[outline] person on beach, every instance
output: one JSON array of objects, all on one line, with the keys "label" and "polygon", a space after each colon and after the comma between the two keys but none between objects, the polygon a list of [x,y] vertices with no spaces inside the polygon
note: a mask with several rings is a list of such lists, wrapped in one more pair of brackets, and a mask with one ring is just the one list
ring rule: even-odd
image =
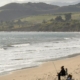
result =
[{"label": "person on beach", "polygon": [[72,80],[72,76],[73,75],[69,74],[66,80]]},{"label": "person on beach", "polygon": [[63,67],[62,65],[61,70],[58,74],[57,77],[58,75],[58,80],[61,80],[61,76],[66,76],[67,74],[66,70],[67,72],[67,67],[65,71],[64,66]]},{"label": "person on beach", "polygon": [[66,75],[68,75],[68,69],[66,67],[65,71],[66,69]]}]

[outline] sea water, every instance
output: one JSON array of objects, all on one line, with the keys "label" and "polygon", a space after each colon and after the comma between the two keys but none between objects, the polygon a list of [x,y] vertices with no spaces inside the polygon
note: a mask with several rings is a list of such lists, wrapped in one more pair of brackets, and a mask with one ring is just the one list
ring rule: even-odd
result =
[{"label": "sea water", "polygon": [[71,55],[75,54],[80,53],[80,33],[78,32],[0,32],[0,73],[3,73],[8,72],[14,70],[25,68],[37,66],[41,64],[45,61],[53,60],[58,58],[65,57],[69,55]]}]

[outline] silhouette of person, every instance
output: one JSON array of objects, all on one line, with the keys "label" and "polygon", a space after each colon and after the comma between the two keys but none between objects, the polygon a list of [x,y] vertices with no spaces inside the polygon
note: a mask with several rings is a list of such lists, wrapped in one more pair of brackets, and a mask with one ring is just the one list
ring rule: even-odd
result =
[{"label": "silhouette of person", "polygon": [[66,72],[63,65],[61,68],[61,70],[58,74],[58,80],[61,80],[61,76],[65,76],[66,74]]},{"label": "silhouette of person", "polygon": [[72,75],[70,73],[67,78],[67,80],[72,80]]},{"label": "silhouette of person", "polygon": [[66,67],[65,71],[66,69],[66,75],[68,75],[68,69]]}]

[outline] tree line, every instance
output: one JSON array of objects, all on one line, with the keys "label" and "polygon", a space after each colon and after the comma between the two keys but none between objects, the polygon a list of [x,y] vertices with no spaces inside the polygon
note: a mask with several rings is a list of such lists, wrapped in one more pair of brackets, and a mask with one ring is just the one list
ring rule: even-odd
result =
[{"label": "tree line", "polygon": [[62,17],[63,15],[62,16],[60,15],[61,16],[56,16],[56,17],[54,20],[53,18],[47,21],[45,20],[42,21],[42,23],[34,24],[30,23],[27,21],[22,21],[19,19],[16,21],[4,21],[6,22],[2,21],[0,23],[0,30],[3,31],[1,30],[7,31],[5,30],[9,31],[7,30],[12,31],[14,30],[15,31],[19,30],[17,31],[80,31],[80,20],[73,20],[72,18],[72,14],[70,13],[66,13],[65,15],[64,13],[64,18]]},{"label": "tree line", "polygon": [[64,14],[65,18],[65,20],[62,20],[64,19],[60,16],[58,16],[54,19],[57,21],[70,21],[71,19],[71,13],[66,13],[68,14]]}]

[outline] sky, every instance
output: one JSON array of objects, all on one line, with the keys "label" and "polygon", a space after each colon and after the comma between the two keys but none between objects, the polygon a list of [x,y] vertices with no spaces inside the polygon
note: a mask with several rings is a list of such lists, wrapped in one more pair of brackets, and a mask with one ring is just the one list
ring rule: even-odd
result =
[{"label": "sky", "polygon": [[21,3],[34,2],[43,2],[56,5],[63,6],[64,5],[68,5],[75,4],[80,2],[80,0],[0,0],[0,6],[4,6],[6,4],[14,2]]}]

